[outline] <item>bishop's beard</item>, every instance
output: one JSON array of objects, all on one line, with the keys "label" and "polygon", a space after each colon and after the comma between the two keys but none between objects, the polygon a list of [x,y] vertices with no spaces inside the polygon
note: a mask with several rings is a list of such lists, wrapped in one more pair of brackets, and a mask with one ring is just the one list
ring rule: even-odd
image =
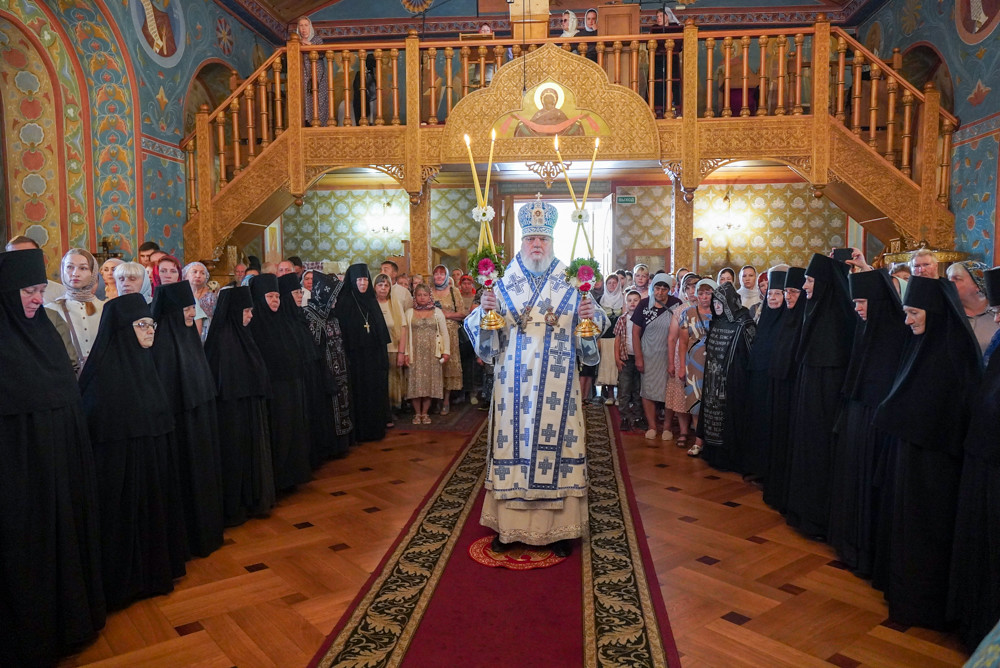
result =
[{"label": "bishop's beard", "polygon": [[526,256],[522,256],[522,261],[526,269],[533,273],[540,274],[546,271],[554,258],[554,253],[550,252],[539,259],[535,260]]}]

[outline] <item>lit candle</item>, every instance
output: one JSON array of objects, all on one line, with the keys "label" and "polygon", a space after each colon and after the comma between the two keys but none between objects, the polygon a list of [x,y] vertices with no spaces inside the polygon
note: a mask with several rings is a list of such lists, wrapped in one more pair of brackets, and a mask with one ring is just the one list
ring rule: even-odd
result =
[{"label": "lit candle", "polygon": [[577,201],[569,176],[559,150],[559,146],[558,135],[554,135],[554,146],[558,161],[565,178],[572,199],[574,203],[574,207],[578,209],[580,208]]},{"label": "lit candle", "polygon": [[476,193],[477,203],[480,208],[483,208],[484,206],[480,190],[480,185],[476,165],[471,150],[471,141],[469,135],[465,133],[464,139],[467,149],[471,167],[472,174],[474,179],[474,184]]},{"label": "lit candle", "polygon": [[599,138],[595,138],[594,147],[594,151],[590,168],[588,175],[583,198],[583,207],[585,207],[589,193],[590,186],[595,163],[600,141]]},{"label": "lit candle", "polygon": [[493,157],[496,135],[495,129],[491,129],[491,141],[486,182],[482,199],[484,203],[488,203],[489,199],[489,191]]}]

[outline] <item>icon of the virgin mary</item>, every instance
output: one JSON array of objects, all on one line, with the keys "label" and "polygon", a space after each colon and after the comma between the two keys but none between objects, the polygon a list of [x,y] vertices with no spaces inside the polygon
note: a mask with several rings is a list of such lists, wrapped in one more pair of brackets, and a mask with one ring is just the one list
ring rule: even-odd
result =
[{"label": "icon of the virgin mary", "polygon": [[138,0],[144,15],[141,30],[142,35],[155,53],[161,57],[168,58],[176,53],[177,47],[171,15],[170,0]]}]

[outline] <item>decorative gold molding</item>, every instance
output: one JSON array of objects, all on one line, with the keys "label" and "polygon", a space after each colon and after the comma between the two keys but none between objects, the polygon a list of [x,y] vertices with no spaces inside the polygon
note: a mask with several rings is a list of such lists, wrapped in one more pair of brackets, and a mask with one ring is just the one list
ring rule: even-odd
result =
[{"label": "decorative gold molding", "polygon": [[405,169],[403,164],[372,164],[370,168],[377,170],[390,176],[398,181],[402,184],[404,179]]},{"label": "decorative gold molding", "polygon": [[439,174],[441,167],[440,165],[421,165],[421,181],[425,186]]},{"label": "decorative gold molding", "polygon": [[[542,162],[534,162],[524,163],[527,169],[541,178],[544,183],[546,188],[549,189],[554,181],[562,176],[562,171],[555,161],[546,161]],[[566,162],[565,166],[567,170],[572,166],[572,162]]]}]

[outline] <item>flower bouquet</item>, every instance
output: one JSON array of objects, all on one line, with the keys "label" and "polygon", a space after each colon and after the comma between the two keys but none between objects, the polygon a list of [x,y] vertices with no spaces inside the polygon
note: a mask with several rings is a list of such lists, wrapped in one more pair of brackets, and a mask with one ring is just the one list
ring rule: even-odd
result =
[{"label": "flower bouquet", "polygon": [[[484,290],[492,290],[503,271],[503,248],[499,249],[495,252],[487,247],[471,255],[468,262],[468,269],[470,274],[475,273],[480,284],[484,286]],[[486,310],[480,322],[480,329],[491,331],[502,329],[505,324],[504,318],[492,310]]]},{"label": "flower bouquet", "polygon": [[[599,264],[594,258],[575,258],[566,270],[567,282],[577,288],[582,294],[581,300],[587,300],[591,298],[590,293],[596,281],[602,278],[599,269]],[[590,318],[581,320],[575,329],[575,335],[583,337],[593,337],[601,335],[601,330]]]}]

